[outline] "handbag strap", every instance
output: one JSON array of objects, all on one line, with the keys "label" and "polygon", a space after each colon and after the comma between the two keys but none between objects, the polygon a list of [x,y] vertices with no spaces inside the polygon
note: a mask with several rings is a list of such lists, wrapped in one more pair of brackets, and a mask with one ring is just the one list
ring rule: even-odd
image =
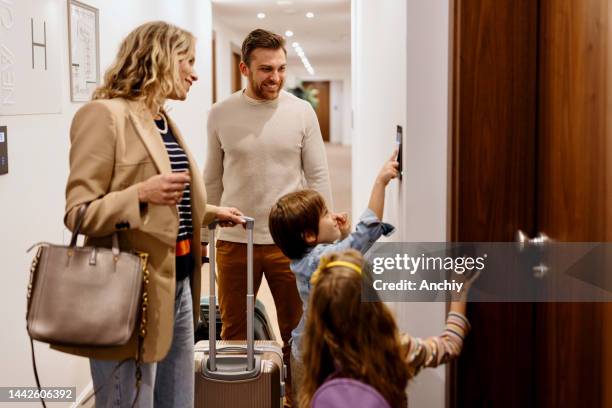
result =
[{"label": "handbag strap", "polygon": [[141,316],[138,335],[138,347],[136,363],[136,395],[132,407],[134,407],[139,397],[142,379],[142,373],[141,368],[144,352],[144,342],[147,332],[146,327],[148,316],[149,295],[148,294],[149,279],[148,260],[148,253],[142,253],[137,254],[140,256],[143,267],[142,271],[143,273],[143,287],[141,305]]},{"label": "handbag strap", "polygon": [[41,387],[35,359],[34,346],[32,337],[30,335],[31,357],[33,366],[33,370],[37,387],[39,392],[39,397],[41,401],[43,407],[46,408],[46,404],[45,401],[42,396]]},{"label": "handbag strap", "polygon": [[79,207],[77,214],[76,224],[72,234],[70,245],[72,247],[76,246],[78,236],[80,233],[81,226],[84,218],[85,212],[89,204],[85,203]]},{"label": "handbag strap", "polygon": [[[138,255],[141,259],[142,277],[142,292],[141,301],[140,320],[137,337],[137,347],[136,370],[135,376],[136,380],[136,392],[134,400],[132,404],[132,408],[136,406],[140,393],[142,378],[142,371],[141,366],[144,353],[144,342],[147,332],[146,327],[148,316],[149,295],[148,293],[149,285],[148,254],[139,251]],[[46,404],[42,394],[40,382],[36,364],[33,340],[29,335],[30,341],[32,365],[39,396],[43,407],[46,408]],[[40,259],[41,252],[40,247],[32,263],[31,270],[30,282],[28,286],[28,311],[31,299],[33,277]],[[98,392],[104,387],[122,365],[131,359],[124,359],[115,367],[106,381],[102,384],[90,395],[86,399],[79,404],[84,405]],[[78,227],[74,230],[79,231]]]},{"label": "handbag strap", "polygon": [[[85,215],[85,213],[88,207],[88,203],[83,203],[79,208],[77,214],[76,224],[71,236],[70,247],[75,247],[77,243],[78,237],[80,234],[81,228]],[[115,231],[112,235],[112,252],[114,256],[119,256],[120,252],[119,241],[117,232]]]}]

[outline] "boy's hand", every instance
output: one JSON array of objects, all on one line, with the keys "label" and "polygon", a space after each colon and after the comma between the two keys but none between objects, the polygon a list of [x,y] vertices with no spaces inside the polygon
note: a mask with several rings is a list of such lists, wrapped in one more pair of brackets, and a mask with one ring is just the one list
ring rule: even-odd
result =
[{"label": "boy's hand", "polygon": [[396,160],[398,152],[396,149],[389,159],[384,165],[380,171],[377,177],[376,182],[380,183],[386,187],[391,179],[398,177],[399,173],[398,168],[400,163]]},{"label": "boy's hand", "polygon": [[341,239],[343,239],[347,237],[350,232],[351,226],[350,218],[346,212],[342,213],[335,213],[334,216],[340,230],[341,234]]}]

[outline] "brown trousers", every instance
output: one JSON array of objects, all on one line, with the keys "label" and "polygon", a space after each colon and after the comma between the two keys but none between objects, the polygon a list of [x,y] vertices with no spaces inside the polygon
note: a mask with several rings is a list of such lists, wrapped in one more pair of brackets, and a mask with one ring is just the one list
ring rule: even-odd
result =
[{"label": "brown trousers", "polygon": [[[253,254],[254,292],[258,293],[263,274],[265,275],[275,303],[280,331],[283,342],[283,360],[287,367],[286,392],[286,400],[291,407],[291,376],[290,361],[291,347],[289,343],[291,332],[298,324],[302,314],[302,303],[298,293],[295,278],[289,267],[289,259],[285,257],[276,245],[254,245]],[[217,260],[219,299],[221,318],[223,323],[221,336],[223,340],[246,340],[246,294],[247,288],[246,265],[247,245],[219,240],[217,244]]]}]

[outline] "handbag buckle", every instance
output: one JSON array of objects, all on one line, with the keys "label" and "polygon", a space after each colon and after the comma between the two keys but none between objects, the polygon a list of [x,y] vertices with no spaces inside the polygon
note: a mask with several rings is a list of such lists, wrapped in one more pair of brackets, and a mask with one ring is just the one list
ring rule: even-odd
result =
[{"label": "handbag buckle", "polygon": [[89,264],[90,266],[94,266],[96,265],[97,257],[97,249],[94,247],[91,253],[89,260]]}]

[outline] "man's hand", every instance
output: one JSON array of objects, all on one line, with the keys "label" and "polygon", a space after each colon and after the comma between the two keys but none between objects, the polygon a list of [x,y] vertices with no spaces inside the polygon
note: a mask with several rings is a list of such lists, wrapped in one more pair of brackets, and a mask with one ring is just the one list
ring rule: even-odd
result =
[{"label": "man's hand", "polygon": [[246,222],[242,219],[243,213],[237,209],[232,207],[219,207],[216,217],[221,227],[232,227],[238,224],[246,225]]},{"label": "man's hand", "polygon": [[347,237],[350,232],[351,228],[351,224],[350,219],[347,213],[343,212],[344,213],[336,213],[335,212],[334,217],[337,223],[341,233],[341,239],[343,239]]}]

